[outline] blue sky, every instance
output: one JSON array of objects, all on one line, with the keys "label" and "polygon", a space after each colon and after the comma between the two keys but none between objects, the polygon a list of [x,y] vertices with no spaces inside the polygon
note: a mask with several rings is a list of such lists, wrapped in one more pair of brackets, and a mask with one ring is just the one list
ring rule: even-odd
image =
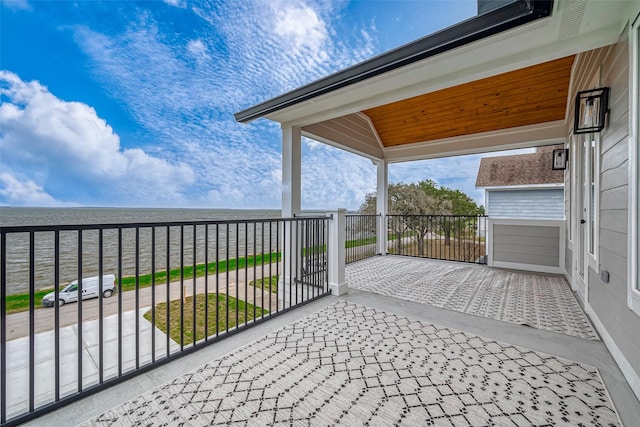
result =
[{"label": "blue sky", "polygon": [[[262,119],[246,126],[233,120],[235,112],[467,18],[476,14],[476,0],[412,1],[346,1],[281,0],[205,1],[176,0],[131,2],[1,0],[0,15],[0,204],[18,206],[119,206],[245,208],[280,208],[281,199],[281,139],[279,126]],[[375,168],[369,160],[323,145],[305,141],[303,148],[303,209],[358,208],[366,193],[375,190]],[[428,179],[465,191],[480,201],[482,194],[473,188],[479,156],[463,157],[390,165],[391,182],[411,182]]]}]

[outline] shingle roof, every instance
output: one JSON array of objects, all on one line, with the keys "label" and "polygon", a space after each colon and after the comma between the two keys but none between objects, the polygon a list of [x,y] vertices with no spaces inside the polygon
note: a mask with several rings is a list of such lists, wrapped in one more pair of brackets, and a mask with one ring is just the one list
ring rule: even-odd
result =
[{"label": "shingle roof", "polygon": [[552,170],[552,149],[563,148],[562,144],[557,146],[539,147],[536,153],[496,157],[488,157],[482,158],[480,164],[475,187],[513,186],[518,185],[553,184],[560,184],[564,182],[564,171],[560,170]]}]

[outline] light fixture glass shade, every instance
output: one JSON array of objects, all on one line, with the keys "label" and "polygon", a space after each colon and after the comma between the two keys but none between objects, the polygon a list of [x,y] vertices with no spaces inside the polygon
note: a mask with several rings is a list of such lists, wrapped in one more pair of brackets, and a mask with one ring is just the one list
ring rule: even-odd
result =
[{"label": "light fixture glass shade", "polygon": [[605,126],[606,115],[608,108],[608,96],[609,88],[605,87],[601,88],[579,92],[576,97],[575,104],[574,134],[600,132]]}]

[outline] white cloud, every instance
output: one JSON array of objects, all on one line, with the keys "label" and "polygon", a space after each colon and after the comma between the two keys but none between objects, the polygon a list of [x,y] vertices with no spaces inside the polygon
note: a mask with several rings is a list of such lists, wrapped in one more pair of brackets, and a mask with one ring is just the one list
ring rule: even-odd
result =
[{"label": "white cloud", "polygon": [[[113,35],[99,33],[87,27],[74,27],[76,42],[91,60],[95,77],[113,98],[121,100],[139,126],[153,133],[157,147],[172,154],[175,161],[192,165],[195,181],[190,201],[193,205],[243,208],[280,206],[281,190],[280,129],[275,123],[257,122],[247,126],[234,122],[232,113],[306,83],[370,56],[372,49],[371,39],[363,36],[351,46],[344,41],[332,41],[331,18],[336,15],[328,3],[247,2],[224,2],[211,9],[204,3],[192,8],[207,29],[198,32],[198,39],[165,34],[149,13],[144,13],[122,33]],[[358,177],[349,178],[341,184],[326,184],[322,179],[334,180],[326,171],[338,170],[351,171],[343,163],[343,152],[333,163],[329,155],[322,158],[327,170],[314,173],[305,172],[304,184],[314,195],[308,203],[346,206],[347,202],[356,207],[361,202],[349,200],[355,194],[365,193],[360,189],[352,191],[344,182],[357,181]],[[312,190],[330,187],[340,195]],[[315,166],[305,161],[304,170],[315,170]],[[295,19],[304,20],[308,28],[299,26]]]},{"label": "white cloud", "polygon": [[21,181],[8,172],[0,173],[0,201],[4,204],[16,206],[26,206],[49,207],[69,206],[74,204],[60,202],[47,193],[40,185],[31,180]]},{"label": "white cloud", "polygon": [[322,210],[326,209],[345,208],[352,210],[358,209],[367,193],[375,191],[376,185],[376,166],[368,159],[324,144],[320,144],[305,138],[303,145],[302,172],[302,205],[304,209]]},{"label": "white cloud", "polygon": [[33,9],[27,0],[2,0],[1,4],[12,10],[17,11],[21,10],[30,11]]},{"label": "white cloud", "polygon": [[307,48],[314,51],[320,50],[323,46],[328,36],[325,24],[311,7],[305,4],[276,3],[275,23],[274,29],[276,34],[284,38],[286,42],[294,47],[298,51],[303,48]]},{"label": "white cloud", "polygon": [[172,6],[180,8],[185,8],[186,6],[186,0],[163,0],[163,2],[171,6]]},{"label": "white cloud", "polygon": [[190,40],[187,45],[187,51],[197,59],[197,60],[208,59],[211,57],[208,53],[208,50],[204,43],[199,39],[195,40]]},{"label": "white cloud", "polygon": [[85,185],[89,185],[104,197],[110,197],[125,200],[130,204],[150,204],[173,199],[174,203],[182,202],[184,189],[193,182],[193,172],[186,164],[172,162],[149,155],[140,149],[128,149],[120,147],[120,139],[106,122],[98,116],[93,108],[83,103],[62,101],[37,81],[24,82],[16,74],[0,70],[0,93],[5,101],[0,106],[0,149],[3,154],[0,161],[2,167],[23,175],[30,174],[34,180],[25,182],[21,187],[14,183],[12,187],[30,190],[43,197],[47,185],[72,191],[76,189],[80,195]]}]

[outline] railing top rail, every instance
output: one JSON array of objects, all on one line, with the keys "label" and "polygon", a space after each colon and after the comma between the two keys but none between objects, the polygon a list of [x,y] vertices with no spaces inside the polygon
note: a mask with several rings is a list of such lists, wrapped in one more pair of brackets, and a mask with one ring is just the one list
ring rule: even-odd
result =
[{"label": "railing top rail", "polygon": [[488,215],[482,214],[476,214],[456,215],[452,215],[432,214],[389,214],[386,216],[391,217],[451,217],[456,218],[460,217],[463,218],[474,217],[472,218],[479,217],[488,217]]},{"label": "railing top rail", "polygon": [[319,216],[307,216],[303,217],[283,218],[235,219],[237,220],[208,220],[186,221],[170,221],[150,222],[128,223],[77,224],[53,225],[0,226],[0,234],[16,233],[21,232],[49,232],[62,231],[95,230],[134,228],[170,227],[181,226],[195,226],[212,225],[235,224],[267,223],[282,222],[301,222],[309,220],[318,220],[329,221],[331,217]]},{"label": "railing top rail", "polygon": [[374,217],[381,216],[381,214],[355,214],[351,213],[353,214],[346,214],[346,217]]}]

